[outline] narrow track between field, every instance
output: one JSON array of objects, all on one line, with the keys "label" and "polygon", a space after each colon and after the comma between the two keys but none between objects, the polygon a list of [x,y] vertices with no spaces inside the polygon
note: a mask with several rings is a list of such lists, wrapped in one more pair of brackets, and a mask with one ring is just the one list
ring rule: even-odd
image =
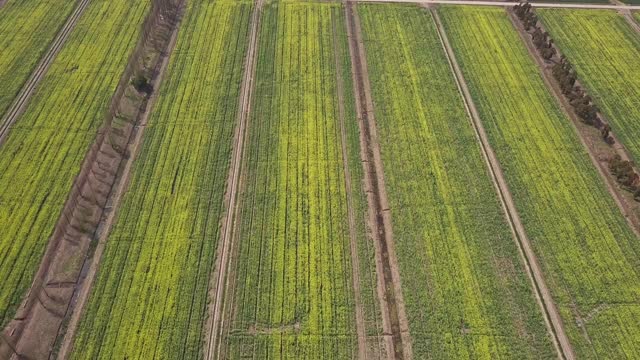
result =
[{"label": "narrow track between field", "polygon": [[358,358],[361,360],[367,359],[365,322],[363,313],[360,283],[360,266],[358,250],[355,216],[353,207],[352,186],[347,147],[347,132],[345,123],[344,90],[343,88],[342,67],[339,48],[339,39],[337,33],[338,20],[332,14],[332,33],[334,57],[336,70],[336,89],[338,100],[338,113],[339,119],[343,168],[345,179],[345,183],[348,218],[348,225],[350,244],[352,272],[352,280],[354,292],[354,298],[356,321],[356,327],[358,342]]},{"label": "narrow track between field", "polygon": [[90,0],[79,0],[76,7],[61,30],[60,30],[47,51],[29,78],[25,83],[14,101],[0,121],[0,145],[3,143],[11,127],[17,120],[25,109],[31,97],[57,55],[68,38],[71,32],[75,27],[79,19],[84,12]]},{"label": "narrow track between field", "polygon": [[348,0],[345,4],[345,13],[354,87],[356,111],[358,116],[358,124],[360,131],[360,141],[362,164],[365,176],[365,185],[369,210],[369,225],[375,249],[378,296],[383,314],[383,328],[387,350],[388,358],[399,359],[409,359],[413,358],[411,341],[402,292],[400,276],[395,251],[391,217],[386,191],[381,156],[378,141],[366,61],[366,57],[356,5]]},{"label": "narrow track between field", "polygon": [[241,87],[239,112],[232,153],[232,160],[229,170],[225,200],[226,214],[222,221],[221,236],[216,253],[217,257],[209,291],[211,303],[209,308],[210,318],[207,327],[205,354],[207,360],[220,358],[223,341],[219,337],[225,321],[224,314],[224,298],[230,257],[232,252],[234,235],[233,226],[238,210],[236,204],[240,179],[245,140],[247,131],[247,123],[251,110],[257,61],[257,51],[258,35],[263,4],[263,0],[256,0],[251,16],[249,42],[244,67],[244,72]]},{"label": "narrow track between field", "polygon": [[466,110],[479,142],[483,155],[490,171],[491,177],[500,199],[504,211],[527,269],[527,273],[534,287],[536,298],[544,313],[545,322],[551,335],[559,357],[571,360],[575,359],[574,351],[562,324],[562,320],[547,286],[535,254],[532,248],[519,215],[516,209],[514,201],[503,174],[498,160],[489,142],[479,114],[445,31],[436,9],[430,8],[431,13],[435,21],[438,34],[465,105]]}]

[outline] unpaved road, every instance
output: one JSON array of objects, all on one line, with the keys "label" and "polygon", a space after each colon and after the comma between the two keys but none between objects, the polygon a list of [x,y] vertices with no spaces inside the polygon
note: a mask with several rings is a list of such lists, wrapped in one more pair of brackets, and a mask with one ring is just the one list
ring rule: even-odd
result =
[{"label": "unpaved road", "polygon": [[332,13],[332,33],[334,56],[336,71],[336,88],[338,100],[338,110],[341,138],[341,148],[345,181],[346,196],[348,217],[348,226],[350,242],[352,273],[352,278],[354,293],[355,304],[356,326],[358,342],[358,359],[363,360],[367,358],[365,322],[363,312],[361,296],[359,267],[360,267],[358,252],[357,236],[353,206],[351,180],[347,147],[347,139],[345,121],[344,94],[342,72],[342,65],[340,59],[339,47],[338,43],[340,40],[337,34],[338,19],[334,18]]},{"label": "unpaved road", "polygon": [[[349,2],[390,3],[398,3],[429,4],[463,5],[493,6],[512,7],[518,4],[518,2],[492,1],[459,0],[348,0]],[[532,7],[547,8],[566,8],[589,9],[601,9],[624,10],[640,10],[640,5],[625,5],[603,4],[587,4],[565,3],[548,3],[530,3]]]},{"label": "unpaved road", "polygon": [[378,296],[383,314],[383,329],[385,333],[385,345],[389,359],[409,359],[413,358],[408,322],[406,315],[397,260],[395,252],[390,210],[386,193],[381,156],[378,142],[366,60],[366,53],[364,48],[359,19],[355,4],[351,2],[346,2],[345,11],[349,44],[349,50],[351,58],[356,108],[360,133],[360,141],[362,164],[365,176],[365,185],[369,210],[369,225],[375,249]]},{"label": "unpaved road", "polygon": [[218,246],[215,267],[210,286],[210,314],[206,338],[205,359],[209,360],[220,358],[222,339],[218,339],[220,330],[224,328],[224,319],[223,308],[228,266],[233,246],[233,227],[236,210],[236,205],[242,161],[247,124],[251,108],[253,93],[253,86],[257,63],[257,44],[263,0],[256,0],[250,22],[250,39],[245,60],[244,71],[241,87],[239,113],[232,153],[232,161],[229,170],[225,200],[226,204],[226,215],[222,222],[221,236]]},{"label": "unpaved road", "polygon": [[51,44],[44,56],[18,94],[16,98],[6,113],[0,121],[0,145],[2,144],[11,127],[17,120],[25,109],[28,102],[53,61],[68,38],[71,32],[75,27],[79,19],[87,7],[89,0],[80,0],[65,24]]},{"label": "unpaved road", "polygon": [[574,360],[575,356],[571,345],[563,327],[562,321],[546,283],[521,221],[505,179],[496,156],[489,142],[478,112],[445,31],[437,11],[430,9],[436,23],[439,36],[456,79],[457,84],[465,102],[465,106],[480,143],[482,152],[489,167],[493,182],[498,192],[499,197],[513,233],[517,240],[528,273],[532,281],[536,296],[545,316],[545,321],[554,339],[554,344],[559,353],[559,357]]}]

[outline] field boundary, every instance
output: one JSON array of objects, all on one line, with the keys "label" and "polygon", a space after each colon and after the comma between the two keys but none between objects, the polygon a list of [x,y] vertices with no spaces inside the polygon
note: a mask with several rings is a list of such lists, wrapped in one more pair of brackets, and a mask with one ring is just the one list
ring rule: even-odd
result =
[{"label": "field boundary", "polygon": [[[86,9],[91,0],[78,0],[76,7],[71,14],[50,45],[47,51],[22,87],[11,105],[3,116],[0,121],[0,145],[1,147],[11,127],[19,118],[26,108],[32,95],[33,95],[39,84],[46,74],[49,68],[67,40],[70,34],[75,27],[79,19]],[[0,7],[5,4],[0,0]]]},{"label": "field boundary", "polygon": [[[509,11],[508,15],[512,23],[528,50],[530,55],[535,61],[540,74],[545,84],[557,100],[561,110],[571,121],[572,127],[598,173],[604,182],[605,186],[635,235],[640,238],[640,220],[637,213],[633,209],[636,205],[632,194],[620,188],[609,170],[606,159],[604,163],[599,160],[594,147],[590,143],[603,140],[593,140],[589,133],[593,128],[586,125],[581,122],[567,99],[562,92],[550,69],[537,51],[530,37],[513,13]],[[613,145],[607,147],[611,155],[619,155],[622,159],[630,162],[631,158],[623,144],[619,141],[611,130],[608,135],[613,141]],[[556,49],[558,55],[562,53],[559,48],[554,42],[552,46]],[[598,111],[598,115],[608,123],[604,114]],[[584,88],[578,78],[575,84]],[[540,21],[538,25],[544,31],[544,27]]]},{"label": "field boundary", "polygon": [[493,182],[498,194],[504,211],[524,262],[527,269],[527,273],[532,283],[537,302],[543,311],[545,323],[548,329],[559,357],[571,360],[575,359],[574,351],[564,330],[562,321],[549,290],[546,284],[535,254],[522,224],[513,199],[496,156],[489,142],[479,114],[454,53],[436,9],[430,8],[431,13],[436,24],[437,31],[452,71],[455,75],[456,83],[464,101],[465,107],[479,143]]},{"label": "field boundary", "polygon": [[345,13],[351,60],[354,91],[360,137],[361,156],[365,179],[365,187],[369,211],[369,221],[370,235],[373,239],[376,256],[376,270],[378,281],[378,294],[383,316],[383,327],[388,358],[403,359],[413,359],[410,333],[402,294],[401,281],[395,252],[390,209],[386,193],[381,156],[378,141],[366,61],[366,57],[356,5],[346,0],[345,5]]},{"label": "field boundary", "polygon": [[204,358],[208,360],[221,358],[222,345],[221,332],[224,327],[225,292],[227,283],[229,262],[234,246],[235,226],[239,208],[236,203],[242,174],[241,169],[249,118],[251,110],[257,61],[256,51],[257,51],[263,0],[255,0],[250,22],[249,42],[246,55],[239,99],[238,118],[234,138],[231,163],[227,180],[227,188],[224,201],[226,212],[221,222],[221,235],[216,252],[216,259],[209,286],[209,300],[208,311],[209,319],[207,323],[205,334],[205,351]]},{"label": "field boundary", "polygon": [[338,110],[341,138],[341,148],[345,181],[347,207],[352,269],[352,279],[354,290],[356,322],[356,326],[358,341],[358,351],[359,359],[367,359],[365,323],[362,306],[359,269],[360,265],[359,261],[355,217],[353,209],[353,202],[351,189],[351,177],[349,169],[345,120],[344,95],[342,72],[342,66],[340,62],[337,29],[337,21],[332,12],[332,34],[336,72],[336,89],[338,100]]}]

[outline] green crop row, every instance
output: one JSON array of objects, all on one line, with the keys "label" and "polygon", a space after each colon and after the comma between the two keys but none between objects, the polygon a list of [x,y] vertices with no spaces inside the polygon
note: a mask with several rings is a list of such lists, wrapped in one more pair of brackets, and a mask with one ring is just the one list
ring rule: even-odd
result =
[{"label": "green crop row", "polygon": [[539,70],[503,9],[468,7],[446,7],[441,10],[444,22],[492,145],[497,154],[526,230],[563,319],[565,329],[579,358],[634,358],[640,356],[640,244],[614,202],[580,142],[571,122],[561,111],[558,102],[545,86]]},{"label": "green crop row", "polygon": [[640,36],[626,23],[625,19],[614,11],[564,10],[537,10],[545,26],[563,53],[574,65],[580,80],[608,119],[615,134],[618,138],[632,154],[635,160],[640,161],[640,97],[636,94],[640,94]]},{"label": "green crop row", "polygon": [[106,107],[119,81],[127,60],[137,41],[141,22],[148,6],[148,1],[92,1],[39,86],[24,114],[12,128],[0,149],[0,237],[0,324],[4,323],[15,313],[15,308],[29,287],[68,195],[73,181],[102,121]]},{"label": "green crop row", "polygon": [[428,10],[405,5],[359,5],[367,53],[377,125],[393,222],[394,240],[398,258],[403,292],[415,358],[514,358],[523,359],[554,357],[554,351],[521,258],[498,199],[472,126],[448,63],[433,20]]},{"label": "green crop row", "polygon": [[0,120],[32,72],[74,7],[75,1],[59,0],[44,1],[40,0],[11,0],[5,4],[0,12],[0,65],[0,115]]},{"label": "green crop row", "polygon": [[251,3],[196,0],[189,1],[165,80],[159,90],[159,96],[146,130],[139,155],[136,159],[128,191],[123,200],[113,229],[107,241],[101,265],[74,344],[74,359],[140,358],[201,359],[207,310],[208,288],[220,231],[219,225],[223,211],[223,202],[236,120],[241,77],[248,40],[248,23],[252,7]]},{"label": "green crop row", "polygon": [[[357,160],[357,140],[353,133],[356,123],[346,44],[344,13],[341,4],[303,3],[267,4],[263,14],[259,39],[255,93],[247,140],[248,146],[245,158],[245,185],[240,204],[237,261],[233,264],[229,305],[232,317],[226,337],[227,358],[347,359],[356,357],[356,333],[351,255],[347,211],[347,195],[341,139],[338,84],[342,84],[344,92],[345,122],[349,124],[349,167],[354,169],[362,166]],[[375,329],[375,282],[371,249],[361,249],[370,268],[364,268],[363,292],[367,321]],[[355,170],[352,183],[359,209],[364,208],[359,180],[363,172]],[[365,213],[358,213],[358,239],[364,239],[363,221]],[[336,71],[336,55],[342,66],[341,72]]]}]

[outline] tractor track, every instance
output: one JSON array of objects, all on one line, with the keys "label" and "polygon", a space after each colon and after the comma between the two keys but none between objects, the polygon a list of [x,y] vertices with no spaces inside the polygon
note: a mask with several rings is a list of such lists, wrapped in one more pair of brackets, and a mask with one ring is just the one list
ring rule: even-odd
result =
[{"label": "tractor track", "polygon": [[79,0],[77,6],[55,38],[46,53],[21,89],[16,98],[5,114],[0,122],[0,145],[3,143],[11,127],[18,119],[25,109],[30,99],[55,58],[67,40],[71,32],[75,27],[79,19],[89,4],[90,0]]},{"label": "tractor track", "polygon": [[384,338],[388,359],[413,359],[411,340],[405,309],[397,260],[395,252],[390,210],[386,193],[382,163],[379,146],[377,139],[377,134],[366,61],[366,56],[356,6],[353,2],[345,1],[345,13],[354,84],[355,101],[360,132],[360,141],[362,164],[365,176],[365,185],[369,210],[369,226],[376,253],[376,270],[378,281],[377,291],[383,315],[383,324]]},{"label": "tractor track", "polygon": [[247,132],[247,125],[252,103],[255,76],[257,64],[257,46],[263,0],[255,0],[255,4],[251,15],[249,43],[245,60],[244,71],[241,87],[239,112],[232,153],[232,157],[227,180],[227,189],[225,197],[225,207],[227,211],[222,221],[221,236],[216,253],[216,260],[209,288],[209,297],[211,301],[209,308],[209,319],[206,333],[204,358],[208,360],[220,358],[223,342],[220,338],[221,331],[224,327],[224,299],[229,263],[233,248],[234,233],[233,229],[238,210],[236,204],[241,175],[242,161],[245,145],[245,140]]},{"label": "tractor track", "polygon": [[545,281],[536,256],[532,248],[516,208],[514,201],[503,174],[498,160],[489,142],[477,109],[458,63],[439,16],[435,9],[429,8],[436,24],[437,31],[451,69],[455,76],[456,83],[461,94],[471,123],[474,129],[494,185],[499,196],[500,201],[526,267],[527,273],[532,283],[537,302],[543,311],[545,323],[554,343],[559,358],[571,360],[575,359],[573,349],[565,332],[561,318]]},{"label": "tractor track", "polygon": [[356,327],[358,342],[358,359],[363,360],[367,358],[365,321],[363,313],[362,300],[360,284],[360,269],[354,209],[353,211],[352,186],[347,147],[347,133],[345,121],[344,94],[342,72],[342,65],[340,62],[339,39],[337,33],[338,20],[332,15],[332,33],[334,56],[336,72],[336,89],[338,100],[338,112],[340,128],[343,168],[345,180],[346,198],[348,217],[348,226],[350,243],[352,274],[352,280],[354,292],[354,298],[356,321]]}]

